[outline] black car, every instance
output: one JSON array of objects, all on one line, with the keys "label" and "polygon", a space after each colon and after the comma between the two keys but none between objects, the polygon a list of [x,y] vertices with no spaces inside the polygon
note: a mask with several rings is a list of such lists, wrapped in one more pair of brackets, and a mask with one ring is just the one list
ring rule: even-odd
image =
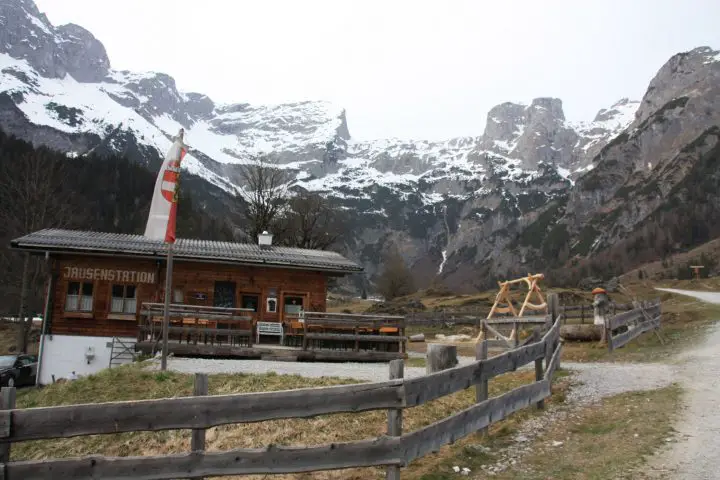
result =
[{"label": "black car", "polygon": [[25,385],[35,385],[38,365],[36,356],[32,355],[20,354],[22,355],[0,355],[0,386],[17,387]]}]

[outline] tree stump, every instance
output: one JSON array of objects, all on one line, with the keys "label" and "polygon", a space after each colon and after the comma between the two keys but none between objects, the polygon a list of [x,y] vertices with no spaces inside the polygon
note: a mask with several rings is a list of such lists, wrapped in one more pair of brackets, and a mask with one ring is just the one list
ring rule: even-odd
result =
[{"label": "tree stump", "polygon": [[429,344],[427,349],[426,368],[426,373],[429,374],[454,367],[458,365],[457,348],[455,345],[436,344]]}]

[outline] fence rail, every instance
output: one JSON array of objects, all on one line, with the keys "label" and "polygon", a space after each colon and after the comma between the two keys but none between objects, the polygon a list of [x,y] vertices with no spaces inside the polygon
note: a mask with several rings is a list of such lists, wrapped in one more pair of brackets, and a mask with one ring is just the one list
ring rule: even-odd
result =
[{"label": "fence rail", "polygon": [[[545,334],[534,333],[534,342],[491,358],[417,378],[354,385],[259,393],[207,396],[207,376],[196,374],[195,393],[201,396],[179,398],[22,409],[14,409],[14,388],[2,396],[7,399],[0,408],[0,447],[9,452],[11,442],[136,431],[154,431],[174,429],[192,429],[194,452],[170,455],[113,458],[95,455],[77,458],[9,462],[8,458],[0,458],[0,473],[4,473],[3,480],[64,479],[157,479],[196,478],[225,475],[292,473],[356,467],[388,466],[388,478],[399,478],[398,467],[500,420],[519,410],[541,402],[551,394],[552,375],[559,363],[561,345],[559,336],[560,322],[560,317]],[[281,418],[306,418],[325,414],[389,409],[388,435],[374,439],[306,447],[269,447],[262,449],[242,449],[209,453],[199,449],[204,443],[204,429],[226,424],[256,422]],[[479,393],[475,405],[414,432],[402,434],[402,409],[416,406],[473,386],[486,387],[487,380],[532,362],[536,364],[536,381],[493,398]],[[402,369],[395,360],[391,365],[391,376],[402,377]],[[488,344],[480,344],[486,353]],[[543,376],[543,359],[547,367]]]},{"label": "fence rail", "polygon": [[[609,350],[612,351],[625,345],[632,340],[644,333],[651,330],[659,330],[661,323],[662,310],[660,300],[653,302],[643,302],[636,305],[634,309],[621,313],[609,318],[606,322],[606,336]],[[626,330],[615,334],[615,332],[620,329]]]}]

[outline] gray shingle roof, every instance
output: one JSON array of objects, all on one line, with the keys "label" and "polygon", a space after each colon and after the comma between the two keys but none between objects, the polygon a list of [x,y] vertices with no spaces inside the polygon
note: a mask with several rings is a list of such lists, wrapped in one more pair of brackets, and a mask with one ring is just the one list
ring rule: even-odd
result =
[{"label": "gray shingle roof", "polygon": [[[340,272],[345,273],[359,272],[363,270],[359,265],[335,252],[273,246],[261,247],[255,244],[183,239],[177,239],[173,247],[173,257],[212,262],[227,262],[251,265],[264,265],[278,267],[289,267]],[[135,235],[53,229],[45,229],[11,241],[11,248],[23,250],[56,251],[69,252],[126,255],[136,257],[166,257],[168,246],[163,241],[149,239],[141,235]]]}]

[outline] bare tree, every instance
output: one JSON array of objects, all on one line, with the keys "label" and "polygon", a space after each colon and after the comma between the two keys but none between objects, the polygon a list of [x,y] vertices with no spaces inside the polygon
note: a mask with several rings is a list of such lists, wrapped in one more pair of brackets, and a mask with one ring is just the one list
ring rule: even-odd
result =
[{"label": "bare tree", "polygon": [[386,300],[392,300],[398,297],[411,294],[416,291],[412,275],[403,258],[396,249],[392,249],[390,253],[385,257],[384,261],[383,270],[378,279],[377,284],[378,291],[383,295]]},{"label": "bare tree", "polygon": [[[70,224],[73,217],[69,199],[71,193],[65,189],[66,177],[62,162],[53,158],[43,150],[0,161],[0,239],[5,245],[13,238],[44,228],[64,226]],[[6,273],[9,286],[19,300],[17,307],[22,326],[18,334],[18,349],[23,352],[27,346],[27,338],[30,328],[33,314],[42,310],[44,295],[44,279],[46,278],[47,266],[43,260],[25,255],[21,259],[17,253],[2,249],[0,253],[0,266]]]},{"label": "bare tree", "polygon": [[346,219],[342,212],[332,207],[331,202],[327,199],[318,194],[309,192],[302,192],[290,199],[287,212],[285,213],[279,233],[281,242],[288,246],[310,249],[327,249],[337,244],[344,234],[346,225]]},{"label": "bare tree", "polygon": [[287,186],[290,178],[286,170],[279,167],[277,160],[266,156],[260,156],[251,163],[242,165],[240,169],[240,178],[242,185],[239,195],[244,203],[241,214],[244,224],[241,228],[251,241],[256,241],[258,235],[264,231],[272,231],[285,213],[288,203],[288,195]]}]

